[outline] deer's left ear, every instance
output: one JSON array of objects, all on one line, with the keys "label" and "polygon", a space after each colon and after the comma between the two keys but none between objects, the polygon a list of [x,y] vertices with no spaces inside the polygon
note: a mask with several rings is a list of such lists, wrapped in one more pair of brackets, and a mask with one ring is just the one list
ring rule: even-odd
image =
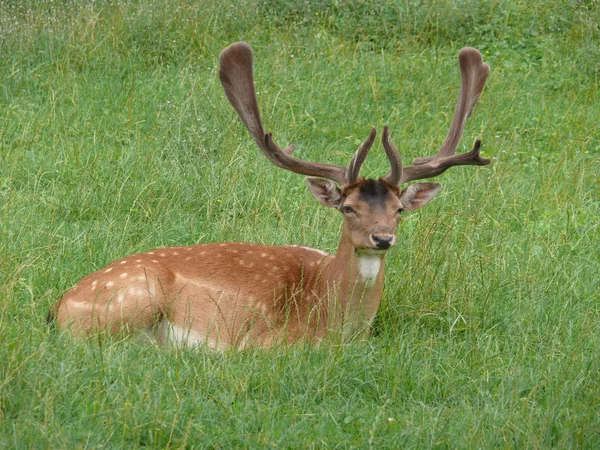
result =
[{"label": "deer's left ear", "polygon": [[321,178],[307,178],[306,181],[311,192],[315,199],[325,206],[335,208],[339,207],[341,199],[341,191],[333,181]]},{"label": "deer's left ear", "polygon": [[418,183],[409,185],[400,196],[400,200],[405,210],[413,210],[425,205],[438,193],[441,188],[441,184],[437,183]]}]

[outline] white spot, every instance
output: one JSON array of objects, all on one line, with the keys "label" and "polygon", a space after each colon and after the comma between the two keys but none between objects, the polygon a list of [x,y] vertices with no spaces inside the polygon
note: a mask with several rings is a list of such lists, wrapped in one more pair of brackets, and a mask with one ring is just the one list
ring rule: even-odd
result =
[{"label": "white spot", "polygon": [[153,255],[156,253],[152,251],[153,252],[148,252],[149,255]]},{"label": "white spot", "polygon": [[368,282],[372,282],[377,276],[379,272],[381,265],[381,257],[374,255],[363,255],[358,258],[359,269],[360,273],[364,280]]},{"label": "white spot", "polygon": [[138,263],[142,262],[142,260],[140,259],[136,259],[135,262]]},{"label": "white spot", "polygon": [[176,252],[176,251],[172,253],[172,255],[177,256],[179,255],[179,252]]},{"label": "white spot", "polygon": [[110,267],[104,271],[104,273],[108,273],[112,271],[113,269],[114,268],[110,268]]},{"label": "white spot", "polygon": [[321,250],[308,247],[302,246],[300,247],[303,248],[303,249],[318,253],[319,254],[324,256],[328,256],[330,255],[326,252]]},{"label": "white spot", "polygon": [[89,306],[86,301],[79,301],[71,298],[66,300],[68,303],[70,308],[71,307],[76,309],[80,309],[89,308]]},{"label": "white spot", "polygon": [[160,255],[161,257],[165,257],[166,255],[166,253],[161,253]]},{"label": "white spot", "polygon": [[129,275],[126,273],[122,273],[120,276],[121,279],[123,279],[127,277]]},{"label": "white spot", "polygon": [[110,288],[114,286],[114,283],[110,281],[105,284],[105,288]]},{"label": "white spot", "polygon": [[153,263],[158,263],[158,260],[152,260]]},{"label": "white spot", "polygon": [[192,259],[192,257],[189,257],[185,258],[186,261],[188,261]]},{"label": "white spot", "polygon": [[127,261],[125,260],[123,261],[121,261],[120,264],[122,265],[127,263]]},{"label": "white spot", "polygon": [[223,243],[218,245],[221,247],[224,247],[228,244]]},{"label": "white spot", "polygon": [[192,247],[188,247],[187,246],[186,251],[191,251],[192,249]]},{"label": "white spot", "polygon": [[123,303],[123,302],[125,298],[123,294],[119,294],[117,297],[117,302],[119,303]]},{"label": "white spot", "polygon": [[328,253],[321,250],[305,246],[299,245],[290,245],[286,247],[299,248],[300,248],[305,250],[315,252],[321,255],[325,256],[329,256],[329,254]]},{"label": "white spot", "polygon": [[168,326],[167,333],[167,342],[177,345],[198,345],[203,343],[204,341],[200,335],[190,329],[185,329],[178,326],[169,324],[167,321]]},{"label": "white spot", "polygon": [[206,254],[206,251],[202,251],[201,253],[200,251],[200,256],[202,256]]},{"label": "white spot", "polygon": [[230,346],[211,339],[193,330],[189,327],[183,328],[165,321],[162,327],[165,334],[165,341],[171,345],[180,346],[193,346],[206,345],[210,348],[218,350],[223,350]]},{"label": "white spot", "polygon": [[247,333],[240,342],[240,343],[237,348],[239,349],[237,350],[242,350],[246,348],[247,348],[251,338],[251,334],[249,333]]},{"label": "white spot", "polygon": [[267,255],[267,253],[263,252],[262,252],[260,256],[262,257],[266,257]]}]

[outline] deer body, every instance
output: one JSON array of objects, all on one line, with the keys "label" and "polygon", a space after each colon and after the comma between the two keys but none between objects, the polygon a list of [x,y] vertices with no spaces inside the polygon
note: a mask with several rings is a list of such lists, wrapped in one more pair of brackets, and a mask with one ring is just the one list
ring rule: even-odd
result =
[{"label": "deer body", "polygon": [[57,315],[60,324],[71,320],[70,328],[77,334],[87,334],[94,329],[115,332],[126,326],[132,330],[140,330],[154,337],[161,343],[205,343],[214,348],[242,347],[251,341],[263,345],[282,337],[278,335],[285,325],[291,336],[300,332],[296,323],[308,325],[307,317],[310,312],[315,312],[312,321],[326,319],[319,310],[319,299],[315,293],[322,281],[312,269],[327,266],[332,257],[317,251],[291,246],[272,247],[254,244],[229,243],[165,248],[124,258],[84,278],[64,296]]},{"label": "deer body", "polygon": [[[121,331],[125,325],[132,331],[138,330],[162,343],[206,344],[219,350],[231,347],[242,348],[251,343],[266,346],[275,343],[322,339],[327,329],[343,329],[345,334],[353,334],[370,323],[378,308],[382,293],[383,275],[383,255],[355,255],[352,248],[339,248],[340,259],[315,249],[299,246],[271,246],[243,243],[228,243],[166,248],[129,256],[85,277],[63,297],[57,316],[60,324],[76,318],[70,325],[74,333],[86,335],[93,330]],[[346,300],[341,303],[335,302],[338,298]]]},{"label": "deer body", "polygon": [[384,253],[374,250],[363,254],[357,252],[348,227],[344,227],[335,257],[319,250],[297,245],[274,246],[246,243],[226,243],[164,248],[123,258],[85,277],[67,293],[56,307],[57,322],[68,325],[75,334],[86,335],[95,330],[121,331],[124,327],[132,331],[138,330],[160,343],[185,344],[204,344],[219,349],[231,347],[242,348],[250,344],[265,346],[299,340],[321,340],[329,329],[341,330],[344,335],[354,334],[369,325],[378,309],[382,294],[384,270]]},{"label": "deer body", "polygon": [[49,319],[56,319],[60,327],[82,337],[101,330],[110,333],[137,330],[154,337],[158,343],[205,344],[216,349],[243,348],[250,345],[269,346],[301,340],[318,341],[334,330],[344,336],[366,331],[377,311],[382,297],[385,253],[395,244],[395,233],[402,211],[416,209],[428,203],[441,188],[438,183],[416,183],[401,191],[400,186],[405,182],[436,176],[455,165],[482,165],[490,163],[479,156],[479,140],[470,152],[455,155],[466,120],[475,105],[489,72],[478,51],[470,48],[463,49],[459,57],[462,79],[458,105],[446,140],[435,156],[416,159],[413,167],[403,167],[398,151],[391,141],[388,129],[384,128],[382,142],[391,167],[388,175],[377,180],[360,178],[360,168],[377,135],[374,129],[356,152],[348,167],[303,161],[292,156],[293,146],[282,150],[263,129],[255,94],[252,73],[252,51],[246,43],[235,43],[221,53],[220,77],[228,98],[266,157],[278,167],[312,177],[306,180],[311,193],[322,205],[336,209],[343,214],[342,236],[335,256],[307,247],[291,245],[277,247],[244,243],[221,243],[160,249],[127,257],[83,278],[51,308]]}]

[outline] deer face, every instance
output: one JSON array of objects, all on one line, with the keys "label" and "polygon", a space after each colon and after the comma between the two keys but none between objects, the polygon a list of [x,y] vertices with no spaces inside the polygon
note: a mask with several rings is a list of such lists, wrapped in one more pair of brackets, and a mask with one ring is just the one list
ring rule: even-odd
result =
[{"label": "deer face", "polygon": [[342,212],[344,219],[344,225],[355,248],[362,252],[385,252],[395,244],[395,232],[400,219],[400,215],[403,209],[399,194],[399,188],[390,186],[381,180],[366,179],[354,186],[348,187],[343,190],[342,200],[338,209]]},{"label": "deer face", "polygon": [[403,211],[416,209],[428,203],[437,193],[442,186],[437,183],[422,183],[410,185],[403,191],[384,180],[363,179],[357,183],[339,188],[331,181],[318,178],[308,178],[307,182],[313,195],[321,204],[338,209],[344,216],[344,230],[358,253],[384,253],[396,243],[395,233]]}]

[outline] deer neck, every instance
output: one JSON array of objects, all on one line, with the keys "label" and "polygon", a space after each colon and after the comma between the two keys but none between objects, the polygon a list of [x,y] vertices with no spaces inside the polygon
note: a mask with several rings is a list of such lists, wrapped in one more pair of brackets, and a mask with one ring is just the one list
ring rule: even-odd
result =
[{"label": "deer neck", "polygon": [[344,228],[338,249],[335,257],[329,260],[324,272],[323,280],[327,285],[329,292],[333,291],[334,297],[333,302],[338,310],[336,322],[342,321],[343,328],[347,328],[348,323],[351,331],[369,324],[375,315],[381,301],[384,273],[384,253],[376,254],[357,251],[350,239],[350,233]]}]

